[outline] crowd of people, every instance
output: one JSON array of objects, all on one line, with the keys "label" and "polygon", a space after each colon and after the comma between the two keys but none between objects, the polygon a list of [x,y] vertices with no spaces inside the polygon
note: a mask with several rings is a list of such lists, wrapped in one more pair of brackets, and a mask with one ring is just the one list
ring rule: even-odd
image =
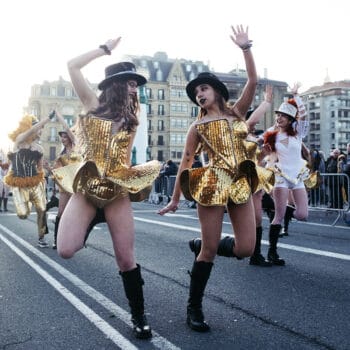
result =
[{"label": "crowd of people", "polygon": [[[121,62],[105,67],[105,77],[98,86],[99,95],[91,88],[82,72],[83,68],[100,57],[111,54],[121,42],[120,36],[68,61],[68,69],[73,86],[84,108],[73,129],[68,126],[58,108],[40,120],[31,115],[25,115],[16,129],[9,136],[14,143],[7,162],[0,162],[0,211],[7,211],[8,195],[11,190],[16,211],[19,219],[27,219],[33,204],[37,214],[38,245],[42,248],[49,246],[44,236],[48,233],[47,212],[51,207],[47,200],[44,169],[50,173],[59,189],[58,212],[55,220],[53,247],[61,258],[69,259],[83,247],[92,228],[96,223],[106,222],[111,236],[116,262],[130,308],[133,332],[138,339],[149,339],[153,334],[145,313],[141,267],[135,256],[134,247],[135,236],[132,202],[146,200],[154,183],[158,192],[164,192],[165,180],[171,177],[176,181],[166,190],[167,202],[158,212],[161,216],[178,210],[182,194],[197,211],[201,230],[200,237],[188,241],[195,258],[191,269],[186,321],[191,329],[198,332],[208,332],[210,327],[204,316],[202,304],[205,290],[217,255],[240,260],[249,256],[249,264],[264,267],[283,266],[287,263],[277,253],[278,238],[287,234],[290,219],[307,220],[309,203],[317,205],[320,199],[314,188],[306,188],[306,181],[315,173],[344,173],[350,176],[350,142],[345,155],[335,148],[327,160],[319,149],[308,150],[303,143],[309,127],[306,110],[296,85],[291,89],[289,98],[282,101],[275,111],[275,123],[267,130],[255,130],[256,125],[271,107],[273,96],[273,88],[267,85],[264,100],[258,108],[252,110],[258,79],[247,28],[241,26],[231,27],[231,41],[241,51],[246,65],[247,79],[241,96],[232,104],[227,86],[211,72],[202,72],[187,84],[186,91],[189,99],[200,108],[198,116],[189,128],[180,165],[169,159],[162,165],[156,160],[131,166],[132,147],[139,122],[138,117],[140,107],[138,88],[147,83],[146,77],[136,72],[133,62]],[[63,128],[58,132],[63,148],[52,166],[46,165],[39,141],[42,130],[54,118]],[[348,198],[344,198],[344,183],[338,182],[317,184],[325,191],[331,186],[339,190],[329,192],[329,206],[339,209]],[[261,251],[263,209],[270,219],[267,259]],[[232,235],[222,237],[222,224],[226,212],[232,224]]]}]

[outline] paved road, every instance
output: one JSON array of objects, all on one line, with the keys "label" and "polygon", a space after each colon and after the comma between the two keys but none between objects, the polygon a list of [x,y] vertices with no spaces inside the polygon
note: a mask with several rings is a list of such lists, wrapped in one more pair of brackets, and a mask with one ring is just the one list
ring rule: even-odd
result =
[{"label": "paved road", "polygon": [[[185,311],[189,282],[187,271],[191,268],[193,257],[188,248],[188,240],[199,235],[199,226],[195,210],[183,206],[177,213],[161,217],[155,213],[159,206],[146,203],[135,203],[136,249],[137,260],[142,266],[147,313],[155,334],[151,341],[134,340],[130,331],[129,310],[124,295],[121,280],[116,269],[109,236],[105,224],[99,225],[92,233],[86,249],[82,249],[73,259],[63,260],[50,248],[44,249],[36,248],[35,215],[24,221],[19,220],[13,212],[0,214],[0,349],[166,349],[350,349],[349,329],[350,321],[350,228],[342,222],[333,226],[334,217],[329,213],[320,215],[311,212],[307,224],[293,221],[290,226],[290,236],[280,240],[280,255],[288,262],[285,267],[262,268],[250,266],[247,259],[240,261],[233,259],[217,257],[204,300],[205,315],[212,328],[209,334],[197,334],[188,329],[185,323]],[[268,221],[264,219],[263,253],[267,251],[267,240]],[[230,226],[226,217],[222,234],[231,234]],[[55,210],[51,210],[49,224],[52,232]],[[52,233],[47,239],[52,242]]]}]

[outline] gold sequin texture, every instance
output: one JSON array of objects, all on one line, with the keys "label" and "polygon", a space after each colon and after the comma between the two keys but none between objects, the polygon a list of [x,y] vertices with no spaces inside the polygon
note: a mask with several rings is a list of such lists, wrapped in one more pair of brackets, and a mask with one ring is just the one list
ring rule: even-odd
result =
[{"label": "gold sequin texture", "polygon": [[244,142],[247,136],[247,127],[244,121],[235,121],[231,123],[225,119],[220,119],[197,124],[196,127],[202,143],[204,151],[208,154],[209,162],[207,166],[201,168],[187,169],[181,173],[181,189],[186,199],[195,200],[202,205],[206,206],[221,205],[225,205],[230,201],[239,204],[245,203],[256,189],[258,184],[258,180],[255,163],[249,159],[245,143]]},{"label": "gold sequin texture", "polygon": [[[83,194],[96,206],[102,207],[117,198],[129,196],[132,201],[142,201],[147,197],[151,189],[152,183],[159,174],[160,168],[160,163],[154,160],[145,163],[130,167],[126,164],[128,157],[128,146],[131,141],[130,134],[126,131],[120,131],[115,134],[112,133],[112,121],[89,116],[87,117],[80,117],[80,130],[82,131],[79,135],[82,139],[79,141],[80,145],[80,150],[84,159],[82,163],[71,165],[71,169],[67,169],[71,175],[64,174],[63,178],[69,179],[70,189],[74,192],[79,192]],[[63,172],[64,167],[57,170]],[[69,187],[66,183],[66,188]]]}]

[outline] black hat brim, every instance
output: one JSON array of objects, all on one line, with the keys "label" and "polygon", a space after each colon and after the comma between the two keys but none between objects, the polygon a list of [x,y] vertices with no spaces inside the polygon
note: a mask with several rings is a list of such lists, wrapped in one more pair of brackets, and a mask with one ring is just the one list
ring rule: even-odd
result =
[{"label": "black hat brim", "polygon": [[214,88],[217,91],[224,97],[225,101],[228,101],[229,97],[229,93],[225,85],[220,80],[211,78],[209,77],[198,77],[189,82],[187,86],[186,87],[186,91],[188,96],[191,100],[193,102],[198,105],[199,105],[196,100],[195,88],[200,85],[203,84],[207,84]]},{"label": "black hat brim", "polygon": [[143,76],[134,72],[130,71],[128,72],[121,72],[110,76],[102,81],[98,84],[98,88],[101,90],[105,89],[110,84],[115,81],[120,81],[135,80],[139,86],[145,85],[147,83],[147,79]]}]

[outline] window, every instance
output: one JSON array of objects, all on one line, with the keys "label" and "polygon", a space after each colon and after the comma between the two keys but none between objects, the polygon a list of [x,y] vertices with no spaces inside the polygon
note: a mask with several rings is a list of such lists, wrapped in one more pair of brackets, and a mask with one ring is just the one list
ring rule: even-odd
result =
[{"label": "window", "polygon": [[198,113],[198,107],[196,106],[192,106],[191,109],[191,117],[197,117]]},{"label": "window", "polygon": [[147,114],[150,114],[151,116],[152,112],[152,105],[151,104],[147,104]]},{"label": "window", "polygon": [[150,120],[148,120],[148,130],[151,131],[152,129],[152,121]]},{"label": "window", "polygon": [[46,85],[42,86],[41,85],[40,91],[41,89],[40,94],[42,96],[49,96],[50,94],[50,87]]},{"label": "window", "polygon": [[54,161],[56,158],[56,147],[51,146],[49,150],[49,155],[50,161]]},{"label": "window", "polygon": [[164,105],[158,105],[158,115],[163,116],[165,114],[164,111]]},{"label": "window", "polygon": [[70,115],[63,115],[63,117],[69,127],[72,127],[74,123],[74,117]]},{"label": "window", "polygon": [[57,138],[57,129],[54,127],[50,127],[50,132],[49,141],[52,142],[56,142]]},{"label": "window", "polygon": [[165,98],[164,89],[159,89],[158,92],[158,100],[164,100]]},{"label": "window", "polygon": [[147,99],[152,99],[152,89],[150,88],[146,88],[146,93]]},{"label": "window", "polygon": [[157,144],[160,145],[164,145],[164,139],[162,135],[160,135],[158,136],[158,140]]},{"label": "window", "polygon": [[57,92],[56,87],[51,87],[50,95],[52,96],[56,96],[57,94]]},{"label": "window", "polygon": [[162,150],[158,150],[158,158],[157,156],[158,159],[156,160],[163,161],[164,161],[163,152]]},{"label": "window", "polygon": [[65,95],[65,87],[60,85],[57,87],[57,96],[64,97]]},{"label": "window", "polygon": [[162,120],[158,120],[158,131],[164,131],[165,127],[164,129],[164,121]]}]

